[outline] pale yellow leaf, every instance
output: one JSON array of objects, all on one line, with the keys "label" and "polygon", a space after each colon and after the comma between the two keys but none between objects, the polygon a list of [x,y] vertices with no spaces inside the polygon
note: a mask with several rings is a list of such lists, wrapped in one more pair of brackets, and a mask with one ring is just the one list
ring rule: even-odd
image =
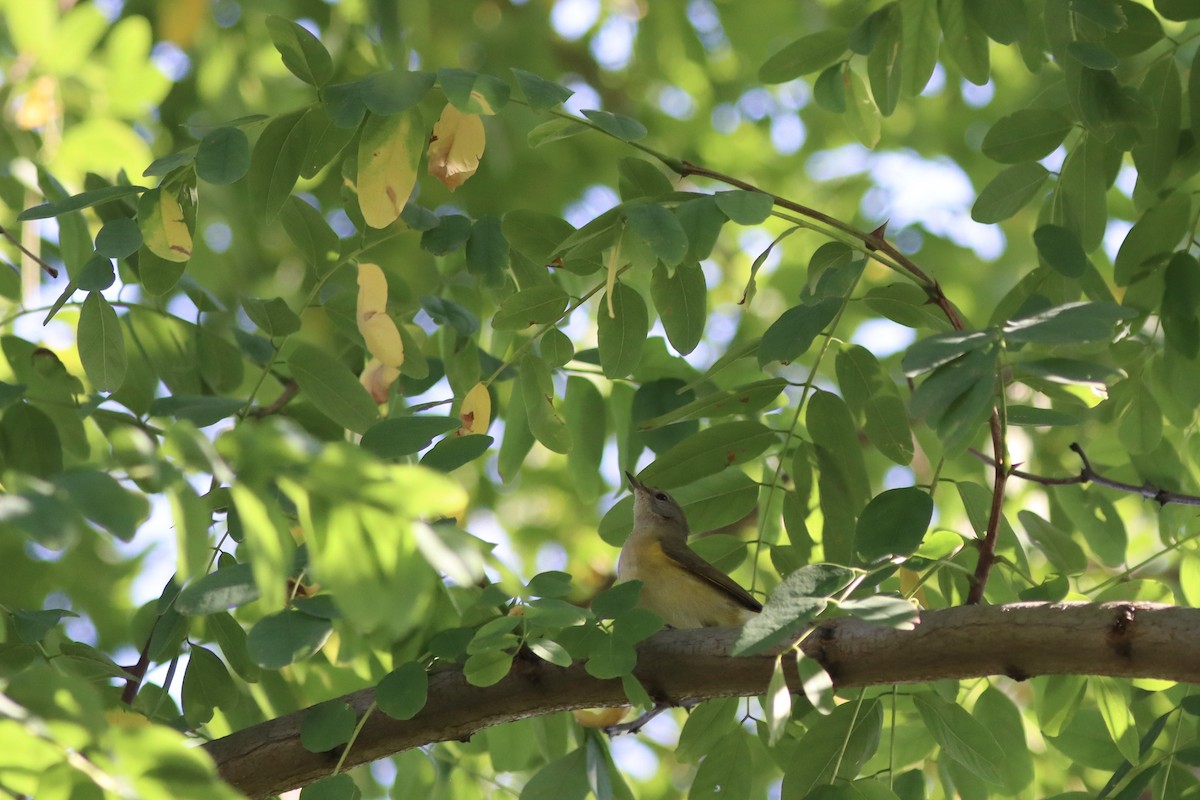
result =
[{"label": "pale yellow leaf", "polygon": [[488,427],[490,423],[491,409],[491,399],[486,385],[480,382],[470,389],[462,401],[459,413],[462,424],[455,434],[457,436],[486,433]]},{"label": "pale yellow leaf", "polygon": [[378,404],[387,402],[389,394],[389,387],[396,381],[400,373],[398,368],[390,367],[376,358],[372,358],[360,374],[360,383],[371,395],[374,401]]},{"label": "pale yellow leaf", "polygon": [[475,173],[485,149],[485,132],[481,117],[475,114],[465,114],[450,104],[446,104],[434,128],[429,150],[429,174],[439,180],[452,192]]},{"label": "pale yellow leaf", "polygon": [[404,362],[404,351],[402,339],[395,323],[388,315],[379,313],[371,316],[359,325],[369,351],[373,357],[389,367],[398,369]]},{"label": "pale yellow leaf", "polygon": [[193,242],[181,205],[175,196],[160,187],[143,194],[138,206],[138,219],[145,246],[154,254],[165,260],[173,262],[186,262],[191,258]]},{"label": "pale yellow leaf", "polygon": [[388,294],[388,287],[385,276],[378,265],[371,263],[359,263],[357,281],[359,289],[357,301],[356,316],[361,333],[363,322],[372,315],[385,312]]},{"label": "pale yellow leaf", "polygon": [[370,114],[364,126],[357,157],[358,172],[357,183],[360,210],[366,223],[373,228],[387,227],[398,218],[416,183],[417,171],[425,137],[418,111],[414,108],[401,113],[385,116]]}]

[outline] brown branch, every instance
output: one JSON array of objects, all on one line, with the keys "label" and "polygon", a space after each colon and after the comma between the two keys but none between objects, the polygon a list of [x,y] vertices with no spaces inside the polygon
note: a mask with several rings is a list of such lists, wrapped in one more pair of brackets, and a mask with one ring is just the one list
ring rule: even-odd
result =
[{"label": "brown branch", "polygon": [[59,273],[57,269],[48,263],[39,256],[28,249],[4,226],[0,226],[0,235],[6,238],[25,255],[35,262],[52,278],[57,278]]},{"label": "brown branch", "polygon": [[298,383],[293,379],[289,379],[285,384],[280,394],[272,403],[267,406],[253,410],[248,416],[256,419],[260,419],[277,413],[282,410],[285,405],[298,394],[299,390]]},{"label": "brown branch", "polygon": [[[1017,681],[1048,673],[1153,678],[1200,683],[1200,610],[1146,603],[1119,602],[1100,604],[1068,603],[963,606],[924,612],[915,630],[894,630],[847,617],[824,622],[802,645],[805,653],[821,662],[839,688],[1005,675]],[[579,662],[563,669],[532,658],[517,658],[509,675],[490,688],[469,685],[458,667],[431,674],[427,706],[410,721],[396,721],[376,712],[367,720],[345,762],[346,768],[438,741],[465,740],[484,728],[529,717],[579,708],[622,705],[626,702],[620,681],[594,679]],[[753,696],[765,691],[773,669],[773,653],[737,659],[728,655],[739,633],[737,628],[665,630],[640,644],[636,675],[653,697],[681,704],[721,696]],[[299,742],[303,710],[241,730],[204,745],[226,782],[251,797],[264,797],[302,786],[329,775],[341,753],[309,753]],[[370,688],[342,697],[361,716],[374,698]]]},{"label": "brown branch", "polygon": [[[860,240],[868,249],[884,253],[896,262],[915,279],[922,283],[932,302],[940,308],[955,330],[963,330],[964,326],[957,312],[936,281],[931,278],[914,262],[895,247],[877,232],[867,233],[825,213],[766,191],[750,183],[714,170],[683,160],[679,173],[681,177],[697,176],[712,179],[740,189],[766,194],[770,197],[775,205],[827,225]],[[668,163],[672,168],[679,166]]]},{"label": "brown branch", "polygon": [[1006,450],[998,412],[993,411],[990,421],[990,430],[995,458],[991,460],[994,467],[994,475],[991,506],[985,534],[979,548],[979,557],[971,586],[966,600],[967,604],[979,604],[982,600],[988,579],[996,558],[996,542],[1003,515],[1003,503],[1005,488],[1009,472],[1008,466],[1004,463]]},{"label": "brown branch", "polygon": [[[1058,477],[1046,476],[1016,469],[1008,471],[1011,476],[1042,485],[1048,486],[1093,484],[1118,491],[1138,495],[1156,502],[1161,506],[1172,504],[1200,506],[1200,497],[1173,491],[1147,484],[1138,485],[1115,480],[1104,476],[1093,468],[1082,447],[1077,443],[1072,443],[1069,448],[1078,455],[1084,464],[1078,475]],[[985,463],[995,466],[995,460],[983,453],[973,449],[970,452]]]}]

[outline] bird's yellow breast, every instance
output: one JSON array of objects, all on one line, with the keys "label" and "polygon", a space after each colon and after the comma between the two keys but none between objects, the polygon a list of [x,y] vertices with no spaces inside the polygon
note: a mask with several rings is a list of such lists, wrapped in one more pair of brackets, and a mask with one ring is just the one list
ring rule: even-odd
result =
[{"label": "bird's yellow breast", "polygon": [[676,628],[687,628],[741,625],[755,615],[738,603],[725,592],[708,581],[692,573],[667,555],[657,539],[630,538],[622,549],[618,565],[618,576],[621,581],[640,579],[643,583],[640,599],[642,606],[660,616],[669,625]]}]

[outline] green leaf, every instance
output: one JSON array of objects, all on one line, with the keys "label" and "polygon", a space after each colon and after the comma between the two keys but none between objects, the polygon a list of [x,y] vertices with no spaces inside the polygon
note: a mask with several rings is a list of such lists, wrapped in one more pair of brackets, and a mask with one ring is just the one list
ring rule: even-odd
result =
[{"label": "green leaf", "polygon": [[[754,774],[752,768],[753,762],[745,731],[735,728],[727,733],[712,752],[700,763],[688,795],[689,800],[700,800],[704,798],[722,800],[729,797],[749,797]],[[785,685],[781,696],[790,700]]]},{"label": "green leaf", "polygon": [[306,29],[298,24],[279,16],[272,15],[267,18],[266,23],[268,32],[286,67],[297,77],[313,86],[320,87],[327,83],[333,74],[332,60],[328,52],[318,39]]},{"label": "green leaf", "polygon": [[1197,318],[1197,309],[1200,305],[1200,262],[1190,254],[1182,251],[1174,254],[1164,273],[1164,286],[1161,304],[1161,317],[1167,342],[1187,358],[1194,359],[1200,351],[1200,322]]},{"label": "green leaf", "polygon": [[886,117],[893,113],[899,100],[902,86],[901,31],[900,8],[889,4],[870,16],[881,17],[883,22],[879,37],[868,53],[868,77],[872,93],[881,114]]},{"label": "green leaf", "polygon": [[680,733],[677,747],[674,754],[676,759],[685,763],[696,763],[703,757],[715,751],[717,744],[736,724],[738,702],[736,698],[721,698],[706,701],[692,709]]},{"label": "green leaf", "polygon": [[641,240],[658,259],[669,266],[678,265],[688,253],[688,240],[676,216],[661,205],[650,203],[639,203],[628,207],[626,213],[629,231],[636,237]]},{"label": "green leaf", "polygon": [[590,790],[587,772],[587,762],[585,749],[581,747],[562,757],[549,762],[528,781],[520,792],[519,800],[585,800]]},{"label": "green leaf", "polygon": [[497,650],[488,650],[471,655],[464,664],[464,676],[467,682],[473,686],[484,687],[493,685],[503,679],[508,673],[512,665],[513,656],[509,653]]},{"label": "green leaf", "polygon": [[88,377],[97,390],[110,393],[116,391],[124,381],[128,363],[122,328],[115,311],[105,298],[98,292],[90,292],[81,309],[77,337],[79,356]]},{"label": "green leaf", "polygon": [[758,421],[742,420],[715,425],[692,436],[661,455],[637,476],[642,482],[670,489],[719,472],[728,467],[756,457],[776,441],[776,434]]},{"label": "green leaf", "polygon": [[1047,264],[1065,277],[1079,279],[1088,271],[1090,264],[1077,235],[1069,229],[1058,225],[1049,224],[1038,227],[1032,236],[1040,256]]},{"label": "green leaf", "polygon": [[321,753],[329,751],[348,742],[353,734],[357,719],[354,711],[346,702],[336,701],[328,701],[309,708],[304,714],[300,728],[300,740],[303,747],[310,752]]},{"label": "green leaf", "polygon": [[1001,163],[1012,164],[1038,160],[1050,154],[1060,145],[1071,128],[1071,121],[1060,112],[1050,109],[1031,108],[1020,110],[999,119],[988,131],[983,140],[981,147],[986,156]]},{"label": "green leaf", "polygon": [[345,365],[313,345],[301,342],[293,351],[287,362],[289,368],[303,395],[315,405],[318,410],[340,426],[361,434],[366,432],[378,419],[378,410],[370,395]]},{"label": "green leaf", "polygon": [[654,199],[673,192],[673,187],[669,178],[653,163],[643,158],[627,157],[618,161],[619,191],[622,200],[626,202],[641,198]]},{"label": "green leaf", "polygon": [[1131,153],[1138,172],[1138,182],[1150,189],[1158,189],[1165,183],[1180,150],[1180,130],[1182,122],[1181,96],[1183,89],[1178,69],[1172,59],[1165,59],[1149,68],[1139,90],[1144,98],[1149,100],[1155,111],[1154,123],[1141,145],[1133,147]]},{"label": "green leaf", "polygon": [[913,702],[933,739],[939,744],[945,754],[978,777],[992,784],[1003,785],[1004,781],[1006,756],[1003,749],[994,736],[958,704],[946,701],[931,692],[921,692],[913,695]]},{"label": "green leaf", "polygon": [[933,503],[929,493],[913,486],[884,491],[872,499],[864,509],[858,519],[855,540],[858,552],[865,562],[870,562],[882,557],[896,555],[907,556],[916,550],[928,529],[933,514]]},{"label": "green leaf", "polygon": [[909,0],[901,9],[901,92],[906,97],[916,97],[924,90],[930,79],[937,62],[941,33],[937,10],[937,0]]},{"label": "green leaf", "polygon": [[649,326],[649,320],[644,300],[638,291],[622,281],[617,281],[613,286],[610,305],[610,295],[606,293],[600,303],[598,311],[597,334],[601,368],[608,378],[622,378],[633,372],[638,367]]},{"label": "green leaf", "polygon": [[143,243],[142,234],[135,220],[125,217],[121,217],[105,223],[96,236],[95,244],[97,253],[108,258],[124,258],[138,251]]},{"label": "green leaf", "polygon": [[438,82],[450,103],[466,114],[495,115],[508,101],[512,91],[506,82],[494,76],[476,73],[468,70],[442,68],[437,71]]},{"label": "green leaf", "polygon": [[485,285],[492,286],[502,285],[505,271],[509,264],[509,244],[503,233],[501,220],[494,216],[483,216],[475,221],[466,244],[466,264],[468,272],[478,277]]},{"label": "green leaf", "polygon": [[580,498],[593,503],[604,489],[600,469],[606,434],[606,408],[604,399],[594,383],[586,377],[573,375],[568,377],[563,412],[573,445],[568,455],[568,469]]},{"label": "green leaf", "polygon": [[17,217],[18,221],[27,221],[60,216],[71,212],[105,203],[147,191],[145,186],[117,185],[88,191],[51,202],[32,207],[21,212]]},{"label": "green leaf", "polygon": [[267,615],[254,624],[247,637],[247,649],[254,662],[265,669],[276,670],[308,658],[320,650],[333,630],[330,621],[289,609]]},{"label": "green leaf", "polygon": [[157,398],[150,404],[149,413],[153,416],[167,416],[191,421],[198,427],[206,427],[235,414],[245,406],[245,402],[239,399],[218,397],[209,395],[174,395],[169,397]]},{"label": "green leaf", "polygon": [[318,210],[299,197],[290,196],[281,209],[280,220],[289,237],[304,256],[306,261],[316,269],[318,275],[325,275],[336,263],[340,247],[338,237]]},{"label": "green leaf", "polygon": [[846,125],[853,135],[866,147],[873,148],[878,144],[881,136],[881,115],[866,85],[859,74],[854,69],[848,69],[845,75],[844,83],[846,91],[847,112],[844,116]]},{"label": "green leaf", "polygon": [[680,406],[668,412],[638,423],[638,430],[650,430],[690,419],[712,418],[740,413],[751,414],[761,410],[775,400],[787,385],[787,380],[780,378],[773,378],[722,391],[715,392]]},{"label": "green leaf", "polygon": [[403,664],[386,675],[378,684],[375,691],[375,700],[381,711],[394,719],[407,720],[415,716],[426,704],[428,691],[429,677],[425,668],[419,663],[410,661]]},{"label": "green leaf", "polygon": [[1166,261],[1186,233],[1191,223],[1191,205],[1189,197],[1183,194],[1172,193],[1159,204],[1147,210],[1128,232],[1115,258],[1113,278],[1117,286],[1127,286],[1131,284],[1147,271]]},{"label": "green leaf", "polygon": [[760,68],[758,74],[759,79],[767,84],[783,83],[809,73],[821,70],[840,59],[848,48],[849,31],[841,28],[830,28],[804,36],[788,45],[768,58]]},{"label": "green leaf", "polygon": [[242,306],[250,320],[264,333],[270,337],[280,337],[289,335],[299,330],[302,325],[299,316],[294,313],[283,299],[278,297],[269,299],[253,298],[242,299]]},{"label": "green leaf", "polygon": [[1042,165],[1035,162],[1026,162],[1009,167],[997,174],[984,188],[979,194],[972,208],[971,215],[972,219],[981,223],[996,223],[1012,217],[1024,207],[1035,195],[1049,176],[1049,172]]},{"label": "green leaf", "polygon": [[78,466],[55,477],[54,483],[66,492],[80,512],[87,518],[121,540],[127,542],[131,541],[150,513],[150,503],[145,495],[127,489],[115,478],[105,472]]},{"label": "green leaf", "polygon": [[14,630],[21,641],[30,644],[41,641],[62,619],[70,617],[78,617],[78,613],[65,609],[49,609],[34,611],[16,610],[12,611]]},{"label": "green leaf", "polygon": [[871,597],[852,599],[839,603],[839,608],[858,618],[871,623],[901,630],[913,630],[919,622],[919,611],[912,602],[902,598],[883,595],[877,595]]},{"label": "green leaf", "polygon": [[19,470],[40,478],[51,478],[63,470],[63,451],[59,431],[51,417],[39,408],[27,403],[19,403],[8,407],[0,420],[0,449],[3,453],[5,466],[10,469]]},{"label": "green leaf", "polygon": [[1095,676],[1088,678],[1088,682],[1109,735],[1125,759],[1134,764],[1141,760],[1137,724],[1131,709],[1132,699],[1128,683],[1105,677]]},{"label": "green leaf", "polygon": [[883,723],[882,705],[876,698],[862,703],[853,702],[841,704],[829,715],[815,720],[796,745],[784,771],[781,796],[786,800],[820,796],[813,789],[833,783],[836,777],[847,780],[857,775],[862,766],[878,747]]},{"label": "green leaf", "polygon": [[416,453],[428,446],[434,438],[454,430],[460,426],[461,421],[454,417],[437,416],[422,414],[418,415],[399,417],[382,420],[374,424],[364,433],[360,445],[382,459],[393,459]]},{"label": "green leaf", "polygon": [[800,568],[785,578],[770,594],[761,612],[746,623],[732,651],[734,656],[748,656],[763,652],[789,641],[812,619],[827,607],[829,597],[847,586],[854,576],[850,569],[830,564],[815,564]]},{"label": "green leaf", "polygon": [[435,84],[436,76],[433,72],[393,69],[369,74],[361,83],[361,95],[363,103],[373,114],[385,116],[402,112],[418,104]]},{"label": "green leaf", "polygon": [[202,616],[235,608],[258,599],[259,593],[250,564],[241,563],[225,567],[201,577],[185,586],[180,592],[176,601],[176,608],[182,614],[189,616]]},{"label": "green leaf", "polygon": [[506,213],[503,218],[502,231],[512,248],[535,262],[544,264],[549,262],[558,248],[576,229],[569,223],[557,216],[536,211],[522,210],[514,210]]},{"label": "green leaf", "polygon": [[1034,778],[1034,765],[1032,756],[1027,745],[1022,715],[1017,706],[1004,692],[994,686],[985,689],[976,701],[972,714],[1003,746],[1005,752],[1004,787],[1010,794],[1017,794],[1031,784]]},{"label": "green leaf", "polygon": [[829,297],[812,304],[801,304],[786,311],[764,332],[758,351],[759,365],[764,366],[774,361],[791,362],[806,352],[816,338],[837,316],[843,302],[841,298]]},{"label": "green leaf", "polygon": [[693,351],[702,337],[707,320],[707,286],[701,266],[695,262],[685,262],[676,267],[673,275],[661,264],[655,267],[651,283],[651,295],[671,345],[681,355],[687,355]]},{"label": "green leaf", "polygon": [[600,110],[583,109],[580,113],[598,128],[621,141],[632,142],[645,137],[648,132],[645,126],[637,120],[630,117]]},{"label": "green leaf", "polygon": [[195,160],[196,176],[210,184],[223,185],[234,183],[245,175],[250,168],[251,154],[249,143],[245,133],[238,127],[225,127],[212,130],[204,136],[199,145]]},{"label": "green leaf", "polygon": [[550,283],[519,290],[506,298],[500,305],[492,319],[492,327],[496,330],[519,330],[533,325],[557,322],[563,315],[569,300],[567,293],[556,284]]},{"label": "green leaf", "polygon": [[304,787],[300,794],[300,800],[359,800],[361,793],[351,776],[346,773],[340,773],[319,780]]},{"label": "green leaf", "polygon": [[560,84],[552,82],[524,70],[513,68],[511,70],[530,107],[536,110],[554,107],[564,102],[573,95],[574,91]]},{"label": "green leaf", "polygon": [[309,143],[309,126],[305,124],[303,110],[274,118],[262,132],[254,146],[248,175],[247,194],[267,222],[274,220],[287,200],[299,176]]},{"label": "green leaf", "polygon": [[901,465],[908,465],[912,461],[914,449],[907,411],[893,381],[871,352],[855,344],[843,348],[836,358],[838,384],[847,403],[856,415],[865,415],[865,430],[869,439],[885,456]]},{"label": "green leaf", "polygon": [[528,354],[521,359],[518,374],[521,394],[528,418],[529,428],[535,438],[550,450],[561,453],[569,452],[572,445],[570,432],[563,417],[555,406],[553,381],[548,366],[535,356]]},{"label": "green leaf", "polygon": [[420,460],[421,465],[444,472],[450,472],[480,457],[487,452],[494,440],[491,436],[479,434],[471,434],[459,437],[445,437],[432,447]]},{"label": "green leaf", "polygon": [[764,221],[769,217],[774,204],[773,198],[767,193],[742,190],[736,190],[715,193],[714,197],[718,207],[731,221],[744,225],[755,225]]},{"label": "green leaf", "polygon": [[987,83],[990,77],[989,46],[986,34],[973,16],[967,13],[968,0],[938,0],[939,16],[944,34],[943,43],[951,57],[966,79],[975,84],[981,86]]},{"label": "green leaf", "polygon": [[1133,310],[1111,303],[1104,302],[1086,303],[1068,304],[1052,308],[1032,316],[1008,322],[1004,327],[1004,337],[1009,342],[1026,342],[1046,345],[1073,344],[1110,341],[1114,333],[1114,328],[1121,322],[1132,318],[1137,314]]},{"label": "green leaf", "polygon": [[202,646],[192,645],[189,650],[189,660],[182,686],[182,704],[185,717],[191,725],[203,725],[212,719],[215,708],[232,706],[237,700],[238,694],[223,662],[210,650]]}]

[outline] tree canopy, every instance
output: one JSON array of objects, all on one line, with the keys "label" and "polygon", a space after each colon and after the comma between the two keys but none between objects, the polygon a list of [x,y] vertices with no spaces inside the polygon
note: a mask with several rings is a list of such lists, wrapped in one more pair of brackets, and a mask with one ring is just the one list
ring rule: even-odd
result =
[{"label": "tree canopy", "polygon": [[[1200,171],[1200,7],[1192,0],[943,0],[641,3],[592,0],[446,2],[163,0],[3,0],[0,46],[0,606],[0,792],[42,798],[262,797],[305,785],[304,797],[657,798],[1200,797],[1199,678],[1200,506],[1200,272],[1195,195]],[[764,601],[764,611],[742,629],[669,630],[638,602],[639,583],[613,584],[615,557],[633,521],[622,472],[673,493],[687,513],[697,551]],[[631,736],[608,737],[613,708],[658,702],[683,703]]]}]

